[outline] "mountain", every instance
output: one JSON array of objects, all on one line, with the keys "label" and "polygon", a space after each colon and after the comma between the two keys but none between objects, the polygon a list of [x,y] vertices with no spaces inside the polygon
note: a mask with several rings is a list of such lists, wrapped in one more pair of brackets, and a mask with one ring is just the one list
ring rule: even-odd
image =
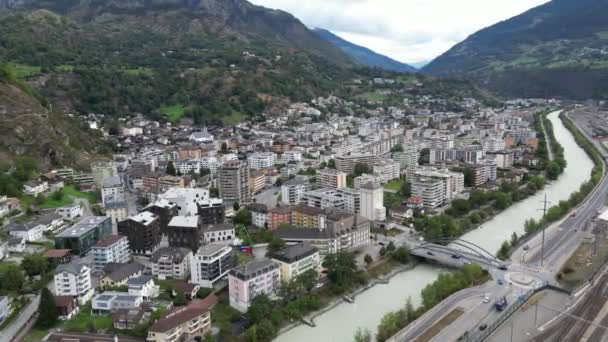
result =
[{"label": "mountain", "polygon": [[177,108],[177,115],[171,115],[174,121],[185,115],[194,118],[196,123],[225,122],[235,123],[247,116],[262,114],[265,109],[286,101],[301,101],[340,90],[337,82],[352,77],[351,67],[356,65],[345,53],[316,35],[290,14],[253,5],[243,0],[0,0],[0,61],[7,61],[15,66],[19,74],[43,95],[66,111],[85,113],[101,113],[114,117],[141,113],[160,120],[166,107]]},{"label": "mountain", "polygon": [[327,30],[319,28],[317,28],[313,31],[318,35],[332,44],[339,48],[356,61],[364,65],[371,67],[376,67],[388,70],[400,72],[416,72],[417,69],[407,64],[395,60],[375,52],[365,47],[354,44],[334,34]]},{"label": "mountain", "polygon": [[554,0],[512,18],[479,31],[458,44],[423,68],[423,72],[439,75],[460,76],[472,79],[507,96],[540,97],[559,97],[575,99],[600,98],[608,98],[608,14],[608,0]]},{"label": "mountain", "polygon": [[341,51],[317,36],[291,14],[278,10],[273,10],[254,5],[244,0],[58,0],[0,0],[0,9],[26,9],[30,10],[45,9],[60,15],[69,17],[81,23],[98,23],[111,24],[117,20],[129,20],[158,33],[180,32],[197,33],[213,33],[244,41],[251,39],[267,41],[267,43],[305,50],[318,56],[324,57],[339,65],[348,65],[353,62]]},{"label": "mountain", "polygon": [[20,156],[27,156],[33,158],[44,170],[51,166],[73,166],[81,169],[88,168],[92,160],[109,154],[111,148],[101,139],[101,133],[92,131],[85,127],[79,119],[66,116],[62,113],[48,110],[46,102],[34,93],[30,88],[16,80],[11,70],[3,66],[0,70],[0,137],[0,160],[3,164]]}]

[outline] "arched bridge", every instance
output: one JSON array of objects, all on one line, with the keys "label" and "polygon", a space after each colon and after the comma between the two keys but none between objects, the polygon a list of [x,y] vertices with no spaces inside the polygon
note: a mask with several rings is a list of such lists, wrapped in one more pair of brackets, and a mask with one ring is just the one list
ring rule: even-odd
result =
[{"label": "arched bridge", "polygon": [[490,252],[478,245],[468,241],[460,239],[439,239],[427,241],[411,241],[408,243],[410,247],[410,253],[421,258],[434,261],[452,267],[461,267],[468,263],[477,263],[483,268],[488,270],[491,268],[503,268],[508,267],[508,264],[498,259]]}]

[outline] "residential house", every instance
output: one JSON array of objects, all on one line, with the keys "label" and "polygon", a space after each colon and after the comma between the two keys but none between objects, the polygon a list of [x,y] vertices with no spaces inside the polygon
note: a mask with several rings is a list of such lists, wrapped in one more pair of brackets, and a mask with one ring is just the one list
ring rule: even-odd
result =
[{"label": "residential house", "polygon": [[40,225],[36,222],[30,223],[22,223],[10,222],[5,229],[9,231],[9,235],[13,237],[18,237],[23,239],[28,242],[35,241],[42,239],[44,230],[44,227]]},{"label": "residential house", "polygon": [[268,209],[266,205],[261,203],[248,204],[247,208],[251,214],[252,224],[257,227],[264,228],[267,224],[268,213]]},{"label": "residential house", "polygon": [[234,308],[241,312],[246,312],[251,304],[252,299],[261,294],[265,294],[269,296],[274,295],[280,286],[280,265],[276,262],[268,259],[252,261],[244,265],[231,269],[228,275],[229,293],[230,305]]},{"label": "residential house", "polygon": [[321,264],[320,255],[318,249],[308,244],[301,243],[294,245],[288,246],[277,252],[269,254],[269,257],[280,264],[281,278],[281,282],[288,282],[307,271],[312,270],[317,274],[319,273]]},{"label": "residential house", "polygon": [[150,259],[152,270],[152,274],[160,279],[167,279],[171,278],[176,279],[187,279],[190,272],[190,261],[192,257],[192,251],[186,248],[180,247],[164,247],[153,253]]},{"label": "residential house", "polygon": [[130,255],[129,242],[127,236],[117,235],[108,235],[97,242],[96,245],[92,248],[92,252],[96,269],[101,270],[107,263],[128,263],[130,259]]},{"label": "residential house", "polygon": [[100,286],[105,288],[106,287],[113,287],[126,286],[129,279],[136,278],[142,276],[145,267],[138,263],[109,263],[104,266],[103,270],[105,274],[100,280]]},{"label": "residential house", "polygon": [[71,296],[54,296],[54,302],[56,307],[59,314],[59,320],[69,320],[79,312],[79,307],[77,299]]},{"label": "residential house", "polygon": [[108,314],[118,311],[116,310],[135,309],[141,308],[143,301],[142,297],[122,292],[106,291],[95,295],[92,300],[92,304],[91,306],[93,314]]},{"label": "residential house", "polygon": [[159,286],[155,284],[153,277],[146,275],[142,275],[142,276],[131,278],[127,281],[128,290],[129,294],[143,297],[144,302],[150,299],[158,297],[159,293]]},{"label": "residential house", "polygon": [[216,282],[227,274],[236,264],[234,255],[233,255],[231,247],[223,244],[211,243],[210,244],[200,247],[194,255],[193,255],[191,263],[191,282],[202,286],[203,287],[212,288],[215,282]]},{"label": "residential house", "polygon": [[44,181],[38,181],[34,180],[28,182],[24,184],[23,190],[24,194],[29,195],[36,197],[41,194],[47,191],[48,191],[49,187],[48,182]]},{"label": "residential house", "polygon": [[117,309],[112,313],[112,317],[113,327],[118,330],[132,330],[142,324],[144,320],[144,310],[137,308],[132,309]]},{"label": "residential house", "polygon": [[176,307],[163,317],[157,321],[148,329],[147,342],[188,341],[197,336],[203,336],[210,332],[211,328],[211,319],[210,312],[211,306],[204,301],[198,300],[189,303],[186,307]]},{"label": "residential house", "polygon": [[78,300],[79,304],[85,303],[90,300],[94,292],[92,284],[91,270],[90,267],[84,264],[74,263],[67,264],[61,264],[56,268],[54,278],[54,285],[55,295],[60,296],[69,296]]},{"label": "residential house", "polygon": [[220,224],[211,224],[202,226],[203,240],[204,238],[205,243],[211,243],[215,242],[225,244],[232,244],[233,240],[236,236],[235,229],[233,225],[229,223],[222,223]]}]

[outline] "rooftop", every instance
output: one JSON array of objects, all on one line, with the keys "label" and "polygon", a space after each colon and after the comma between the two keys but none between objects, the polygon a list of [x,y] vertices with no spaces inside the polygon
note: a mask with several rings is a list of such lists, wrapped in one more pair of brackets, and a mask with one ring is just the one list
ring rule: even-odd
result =
[{"label": "rooftop", "polygon": [[231,247],[227,245],[214,243],[210,243],[199,248],[196,254],[198,255],[205,256],[211,256],[223,250],[228,249],[232,249]]},{"label": "rooftop", "polygon": [[112,177],[107,177],[103,179],[102,183],[102,187],[105,188],[119,187],[122,186],[122,179],[118,176],[110,176]]},{"label": "rooftop", "polygon": [[126,236],[118,235],[109,235],[105,237],[98,241],[94,247],[103,248],[108,247],[114,244],[122,239],[127,239],[127,237]]},{"label": "rooftop", "polygon": [[299,260],[303,259],[318,252],[317,248],[305,243],[301,243],[294,245],[288,246],[277,252],[271,254],[270,257],[274,259],[288,263],[292,263]]},{"label": "rooftop", "polygon": [[131,220],[147,226],[148,225],[156,220],[159,217],[148,211],[144,211],[142,212],[129,218]]},{"label": "rooftop", "polygon": [[158,250],[151,255],[150,261],[154,262],[158,262],[159,259],[163,257],[169,257],[174,259],[173,262],[181,262],[191,253],[190,249],[181,247],[163,247]]},{"label": "rooftop", "polygon": [[234,229],[234,226],[232,224],[228,223],[220,223],[218,224],[213,224],[205,225],[202,227],[204,231],[218,231],[229,230]]},{"label": "rooftop", "polygon": [[111,219],[105,216],[92,216],[84,219],[79,222],[73,226],[65,230],[55,237],[61,238],[78,237],[88,233],[92,230],[97,228],[101,224]]},{"label": "rooftop", "polygon": [[174,216],[169,223],[170,228],[171,227],[175,227],[194,228],[198,228],[199,222],[199,218],[198,214],[193,216]]},{"label": "rooftop", "polygon": [[242,280],[250,279],[252,277],[267,273],[268,272],[278,268],[279,264],[269,259],[265,259],[263,260],[258,260],[252,261],[246,264],[232,269],[230,272],[231,275]]}]

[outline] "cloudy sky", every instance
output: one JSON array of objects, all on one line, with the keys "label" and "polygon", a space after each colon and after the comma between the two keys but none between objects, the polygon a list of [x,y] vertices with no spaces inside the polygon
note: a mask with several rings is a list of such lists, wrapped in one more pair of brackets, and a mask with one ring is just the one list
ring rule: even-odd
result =
[{"label": "cloudy sky", "polygon": [[431,60],[479,29],[509,18],[548,1],[549,0],[248,0],[256,4],[271,8],[281,9],[293,14],[311,28],[316,27],[324,28],[352,42],[362,45],[406,63],[417,63]]}]

